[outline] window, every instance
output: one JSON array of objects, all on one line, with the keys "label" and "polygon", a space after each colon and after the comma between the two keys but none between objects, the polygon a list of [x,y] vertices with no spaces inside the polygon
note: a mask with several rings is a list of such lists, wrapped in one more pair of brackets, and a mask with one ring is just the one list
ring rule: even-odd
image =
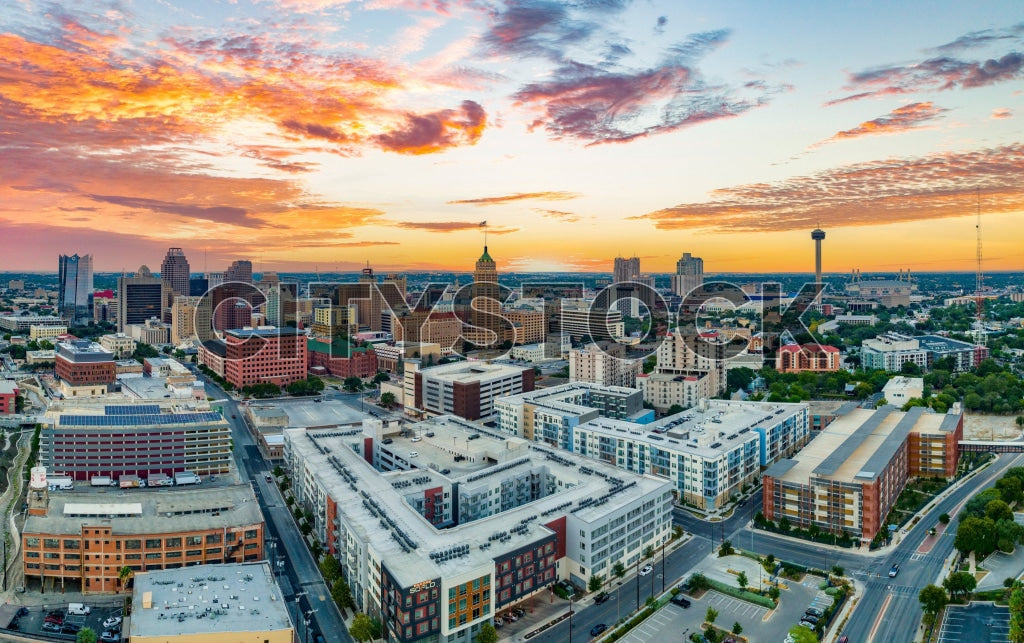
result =
[{"label": "window", "polygon": [[158,538],[154,539],[146,539],[145,543],[146,549],[160,549],[162,545],[162,540]]},{"label": "window", "polygon": [[27,547],[39,547],[39,537],[28,537],[24,540]]},{"label": "window", "polygon": [[221,542],[221,534],[208,534],[206,537],[206,544],[217,544]]},{"label": "window", "polygon": [[63,545],[65,549],[78,549],[80,546],[80,540],[73,540],[65,539]]},{"label": "window", "polygon": [[45,538],[43,542],[44,542],[44,547],[49,548],[58,548],[60,544],[59,539],[53,538]]},{"label": "window", "polygon": [[141,549],[141,540],[137,539],[126,539],[124,542],[126,550],[136,550]]},{"label": "window", "polygon": [[145,554],[145,558],[148,560],[152,560],[159,559],[163,556],[160,552],[151,552]]},{"label": "window", "polygon": [[182,541],[181,537],[173,537],[171,538],[167,538],[164,545],[168,548],[174,548],[181,547]]},{"label": "window", "polygon": [[194,549],[192,550],[187,550],[186,552],[186,556],[201,556],[202,554],[202,550]]},{"label": "window", "polygon": [[195,545],[201,545],[203,541],[201,536],[188,536],[186,539],[186,545],[194,546]]},{"label": "window", "polygon": [[125,556],[125,560],[141,560],[141,554],[126,554]]}]

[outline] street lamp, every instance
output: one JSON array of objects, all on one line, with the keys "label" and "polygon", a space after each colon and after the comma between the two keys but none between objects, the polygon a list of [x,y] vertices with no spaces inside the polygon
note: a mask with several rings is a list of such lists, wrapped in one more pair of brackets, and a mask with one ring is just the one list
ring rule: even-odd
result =
[{"label": "street lamp", "polygon": [[572,595],[570,595],[569,600],[569,633],[568,642],[571,643],[572,641],[572,630],[573,618],[572,599]]}]

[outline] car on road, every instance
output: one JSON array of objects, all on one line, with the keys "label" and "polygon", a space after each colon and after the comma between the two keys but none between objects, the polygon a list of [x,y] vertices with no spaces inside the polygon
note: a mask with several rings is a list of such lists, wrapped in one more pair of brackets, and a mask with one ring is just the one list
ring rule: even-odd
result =
[{"label": "car on road", "polygon": [[603,633],[607,628],[606,624],[600,623],[593,627],[590,631],[590,636],[595,637]]},{"label": "car on road", "polygon": [[849,638],[847,635],[843,635],[838,639],[837,643],[849,643]]},{"label": "car on road", "polygon": [[898,574],[900,570],[900,564],[893,564],[888,573],[889,578],[895,578]]},{"label": "car on road", "polygon": [[607,592],[602,592],[597,594],[594,599],[594,603],[598,605],[602,604],[608,600],[609,600],[610,596]]},{"label": "car on road", "polygon": [[653,572],[653,565],[648,564],[640,569],[639,574],[640,576],[644,576],[648,575]]},{"label": "car on road", "polygon": [[269,483],[273,482],[273,478],[271,474],[265,474],[265,481]]},{"label": "car on road", "polygon": [[103,621],[103,627],[108,630],[120,626],[122,620],[122,616],[111,616]]},{"label": "car on road", "polygon": [[237,419],[237,415],[235,414],[233,414],[231,415],[232,419]]},{"label": "car on road", "polygon": [[824,614],[822,610],[818,608],[814,607],[809,607],[805,613],[809,615],[812,615],[820,619]]}]

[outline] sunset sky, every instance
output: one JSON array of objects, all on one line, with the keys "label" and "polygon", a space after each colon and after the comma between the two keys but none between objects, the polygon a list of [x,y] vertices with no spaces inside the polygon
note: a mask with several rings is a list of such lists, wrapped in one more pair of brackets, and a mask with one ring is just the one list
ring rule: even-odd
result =
[{"label": "sunset sky", "polygon": [[158,267],[167,246],[183,246],[194,270],[223,270],[232,259],[251,258],[258,269],[286,271],[352,270],[368,262],[379,270],[471,269],[483,243],[479,222],[488,221],[490,250],[502,271],[610,271],[614,255],[639,255],[644,271],[669,272],[683,251],[704,257],[706,272],[812,270],[811,228],[825,228],[825,271],[974,270],[975,214],[980,193],[986,270],[1024,270],[1024,2],[743,2],[659,0],[147,0],[116,2],[5,0],[0,7],[0,270],[56,270],[58,253],[93,253],[97,271]]}]

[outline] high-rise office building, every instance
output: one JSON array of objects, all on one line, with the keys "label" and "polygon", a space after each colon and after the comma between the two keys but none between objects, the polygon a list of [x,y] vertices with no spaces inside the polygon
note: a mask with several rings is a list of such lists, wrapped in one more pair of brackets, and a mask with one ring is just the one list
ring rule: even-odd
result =
[{"label": "high-rise office building", "polygon": [[81,255],[59,255],[59,279],[58,308],[61,316],[73,322],[80,321],[87,323],[91,318],[90,302],[93,291],[93,259],[91,254]]},{"label": "high-rise office building", "polygon": [[162,279],[153,276],[148,267],[143,264],[134,277],[124,275],[118,279],[117,286],[119,303],[118,308],[118,332],[126,332],[126,327],[135,324],[143,324],[151,318],[162,319],[164,283]]},{"label": "high-rise office building", "polygon": [[703,274],[704,270],[703,259],[699,257],[694,257],[689,253],[684,253],[680,259],[676,262],[676,271],[672,278],[671,282],[672,291],[675,295],[684,296],[698,287],[703,284]]},{"label": "high-rise office building", "polygon": [[167,253],[161,265],[161,278],[173,293],[170,297],[172,302],[174,296],[188,296],[190,292],[190,268],[189,263],[182,249],[173,247],[168,249]]},{"label": "high-rise office building", "polygon": [[229,282],[234,281],[238,282],[253,283],[253,277],[252,262],[248,260],[237,260],[232,263],[224,274],[224,281]]},{"label": "high-rise office building", "polygon": [[640,261],[639,257],[626,258],[620,257],[614,258],[613,277],[613,283],[618,283],[632,281],[640,275]]}]

